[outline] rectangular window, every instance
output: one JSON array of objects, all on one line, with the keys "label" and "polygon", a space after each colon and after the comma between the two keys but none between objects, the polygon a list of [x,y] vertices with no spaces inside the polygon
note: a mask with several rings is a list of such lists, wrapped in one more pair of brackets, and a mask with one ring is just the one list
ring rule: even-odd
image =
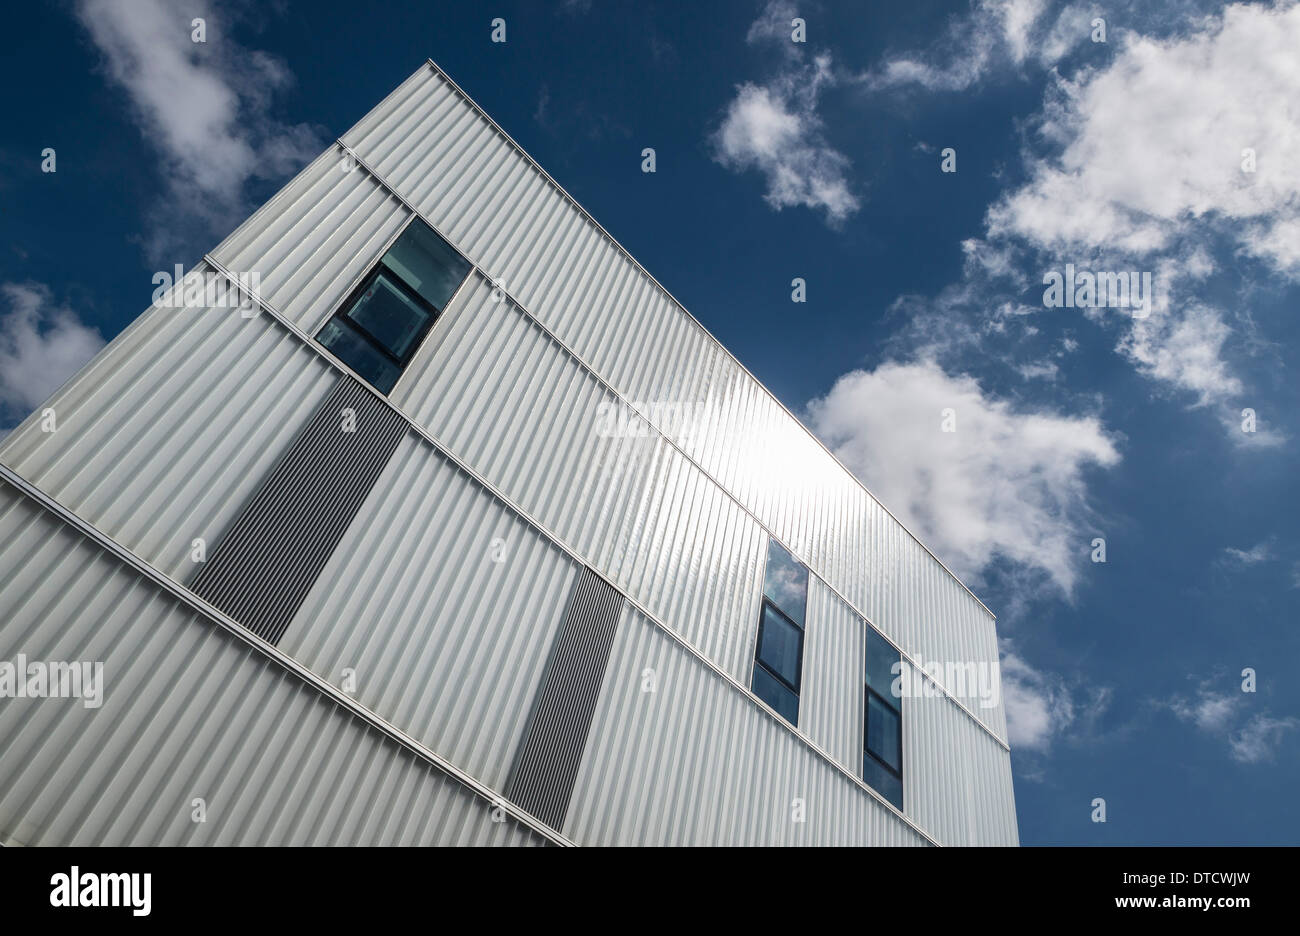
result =
[{"label": "rectangular window", "polygon": [[903,806],[902,783],[902,695],[894,690],[901,664],[899,652],[873,628],[868,625],[866,642],[863,777],[864,781],[901,810]]},{"label": "rectangular window", "polygon": [[413,220],[337,312],[315,336],[320,343],[382,393],[389,393],[435,320],[470,270],[470,264],[420,219]]},{"label": "rectangular window", "polygon": [[801,677],[808,571],[773,539],[769,545],[752,683],[753,692],[793,725],[797,726]]}]

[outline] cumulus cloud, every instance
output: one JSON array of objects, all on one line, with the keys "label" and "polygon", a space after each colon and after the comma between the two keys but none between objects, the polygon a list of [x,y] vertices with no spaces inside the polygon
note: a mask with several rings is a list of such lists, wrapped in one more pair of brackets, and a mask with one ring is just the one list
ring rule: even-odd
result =
[{"label": "cumulus cloud", "polygon": [[0,319],[0,427],[7,431],[43,401],[105,345],[97,330],[83,325],[71,309],[55,303],[49,288],[37,283],[4,283],[0,289],[9,309]]},{"label": "cumulus cloud", "polygon": [[[1004,197],[990,213],[990,233],[1013,233],[1043,248],[1057,251],[1098,247],[1142,253],[1170,248],[1207,220],[1226,219],[1246,250],[1290,270],[1299,249],[1293,236],[1300,217],[1300,165],[1290,156],[1300,148],[1300,117],[1291,105],[1300,93],[1300,73],[1294,52],[1300,45],[1300,8],[1236,5],[1185,38],[1157,40],[1130,33],[1113,62],[1069,80],[1060,78],[1038,132],[1047,140],[1064,143],[1059,155],[1031,162],[1031,181]],[[1242,171],[1246,148],[1255,150],[1255,172]]]},{"label": "cumulus cloud", "polygon": [[[1156,386],[1199,407],[1213,407],[1237,444],[1269,447],[1285,440],[1280,432],[1266,428],[1249,435],[1236,430],[1247,385],[1233,358],[1251,349],[1251,323],[1244,312],[1205,297],[1230,291],[1210,288],[1234,276],[1246,284],[1254,277],[1249,268],[1227,269],[1232,255],[1286,281],[1300,279],[1300,166],[1289,155],[1300,149],[1300,115],[1290,103],[1300,97],[1300,73],[1293,50],[1300,46],[1300,5],[1233,5],[1215,15],[1194,15],[1194,5],[1176,3],[1160,10],[1167,24],[1153,36],[1131,28],[1111,33],[1106,61],[1051,76],[1043,108],[1034,120],[1025,157],[1026,181],[1006,191],[987,210],[984,236],[967,242],[964,294],[976,297],[971,314],[983,318],[1002,298],[1033,289],[1040,272],[1073,263],[1081,271],[1152,271],[1156,296],[1146,317],[1115,309],[1081,310],[1081,314],[1115,333],[1115,349]],[[1007,331],[1004,320],[964,334],[975,342]],[[983,4],[975,11],[990,23],[1006,23]],[[1045,13],[1033,19],[1032,36],[1053,16]],[[1039,327],[1025,323],[1016,334],[1030,335]]]},{"label": "cumulus cloud", "polygon": [[[272,117],[272,97],[293,85],[293,77],[282,61],[263,52],[240,47],[223,28],[230,19],[210,2],[197,6],[152,0],[80,0],[76,16],[100,52],[105,73],[127,95],[135,122],[160,157],[166,182],[168,208],[155,213],[156,233],[148,247],[151,261],[164,262],[173,258],[163,254],[187,237],[175,227],[177,217],[201,217],[207,225],[202,237],[222,233],[252,210],[244,188],[252,179],[277,179],[293,171],[322,150],[325,142],[317,129],[304,124],[285,124]],[[196,16],[206,20],[206,43],[191,40],[191,22]]]},{"label": "cumulus cloud", "polygon": [[751,27],[747,39],[751,44],[772,43],[782,50],[782,67],[772,79],[764,83],[746,82],[738,86],[722,120],[709,139],[715,161],[737,173],[756,169],[766,180],[765,200],[777,211],[791,206],[823,211],[829,224],[840,224],[861,207],[849,183],[850,160],[828,142],[817,106],[821,93],[836,82],[830,54],[820,53],[805,64],[801,59],[801,45],[791,41],[789,24],[795,13],[791,5],[780,0],[771,1]]},{"label": "cumulus cloud", "polygon": [[[913,363],[888,362],[869,372],[860,370],[843,375],[825,396],[808,404],[810,426],[862,480],[961,577],[976,578],[993,559],[1002,557],[1040,571],[1067,594],[1072,592],[1089,543],[1085,475],[1089,468],[1117,465],[1120,455],[1098,418],[1017,409],[1008,402],[987,395],[972,376],[950,376],[936,362],[924,360]],[[953,410],[956,432],[941,431],[942,413]]]}]

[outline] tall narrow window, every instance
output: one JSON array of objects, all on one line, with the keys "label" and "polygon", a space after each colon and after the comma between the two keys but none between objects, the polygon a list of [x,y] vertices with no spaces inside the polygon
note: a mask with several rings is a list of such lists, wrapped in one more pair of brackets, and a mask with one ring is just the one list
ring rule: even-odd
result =
[{"label": "tall narrow window", "polygon": [[470,270],[470,264],[420,219],[413,220],[316,337],[320,343],[382,393],[389,393],[427,332]]},{"label": "tall narrow window", "polygon": [[863,780],[901,810],[902,806],[902,695],[893,691],[901,660],[898,651],[873,628],[867,626],[865,677],[865,717],[863,771]]},{"label": "tall narrow window", "polygon": [[752,683],[753,692],[794,726],[798,723],[808,570],[800,564],[775,540],[770,540],[764,580],[763,597]]}]

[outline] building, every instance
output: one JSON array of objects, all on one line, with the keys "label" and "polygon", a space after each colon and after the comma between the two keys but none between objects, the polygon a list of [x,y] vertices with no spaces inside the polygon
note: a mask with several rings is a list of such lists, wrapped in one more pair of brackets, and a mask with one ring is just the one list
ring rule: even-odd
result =
[{"label": "building", "polygon": [[1003,705],[996,691],[995,617],[644,270],[432,62],[428,62],[209,254],[0,445],[0,840],[7,844],[1017,844],[1017,830]]}]

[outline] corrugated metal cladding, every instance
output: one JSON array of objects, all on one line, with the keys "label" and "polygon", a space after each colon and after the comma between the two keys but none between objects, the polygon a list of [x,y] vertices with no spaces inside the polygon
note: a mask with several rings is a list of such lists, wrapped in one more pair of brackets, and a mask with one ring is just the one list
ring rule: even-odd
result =
[{"label": "corrugated metal cladding", "polygon": [[[626,398],[639,403],[702,403],[707,414],[703,426],[682,425],[674,435],[692,458],[812,567],[909,653],[929,659],[997,661],[993,616],[909,534],[731,357],[440,74],[423,66],[343,138],[379,174]],[[980,714],[992,729],[1006,737],[1001,707]]]},{"label": "corrugated metal cladding", "polygon": [[863,713],[864,709],[865,622],[815,576],[810,576],[805,622],[804,670],[799,715],[801,729],[840,764],[855,775],[861,773],[864,741]]},{"label": "corrugated metal cladding", "polygon": [[928,842],[888,808],[810,748],[749,698],[629,605],[620,623],[563,831],[579,844],[624,845],[920,845]]},{"label": "corrugated metal cladding", "polygon": [[556,535],[558,539],[737,678],[748,677],[767,535],[720,488],[634,415],[620,410],[617,398],[482,276],[475,272],[438,321],[391,397],[420,425]]},{"label": "corrugated metal cladding", "polygon": [[342,150],[329,148],[212,252],[212,257],[235,275],[257,273],[260,278],[260,295],[305,333],[313,334],[411,216],[408,210],[363,169],[345,159]]},{"label": "corrugated metal cladding", "polygon": [[409,431],[409,424],[355,379],[344,375],[310,418],[287,453],[194,578],[191,587],[196,594],[267,641],[276,643],[344,534],[404,434]]},{"label": "corrugated metal cladding", "polygon": [[494,790],[503,791],[578,565],[424,441],[411,433],[404,439],[279,644],[280,649],[429,748]]},{"label": "corrugated metal cladding", "polygon": [[[545,844],[545,839],[506,816],[494,822],[492,804],[434,765],[423,760],[112,556],[8,485],[0,485],[0,659],[103,662],[103,705],[89,709],[76,700],[8,699],[0,707],[0,842],[11,845],[462,844]],[[195,798],[205,802],[206,822],[194,822]]]},{"label": "corrugated metal cladding", "polygon": [[624,602],[622,596],[588,569],[584,569],[574,586],[559,635],[555,641],[510,782],[510,799],[523,809],[555,829],[561,828],[565,817]]},{"label": "corrugated metal cladding", "polygon": [[338,373],[265,313],[249,319],[230,308],[172,308],[153,305],[44,405],[55,409],[57,431],[42,432],[39,410],[0,444],[0,461],[63,505],[174,579],[184,582],[194,574],[193,541],[202,538],[209,548],[218,542],[294,437],[297,430],[338,380]]},{"label": "corrugated metal cladding", "polygon": [[938,840],[946,845],[1018,845],[1018,835],[1009,752],[996,743],[948,698],[923,696],[916,698],[909,696],[903,699],[904,801],[908,815]]},{"label": "corrugated metal cladding", "polygon": [[[1018,842],[1009,754],[948,697],[920,695],[903,698],[904,808],[907,815],[943,845],[1014,845]],[[809,586],[803,687],[799,727],[851,773],[860,776],[862,768],[866,622],[813,575]],[[969,680],[963,702],[977,714],[981,709],[977,680]],[[906,663],[911,674],[920,672]]]}]

